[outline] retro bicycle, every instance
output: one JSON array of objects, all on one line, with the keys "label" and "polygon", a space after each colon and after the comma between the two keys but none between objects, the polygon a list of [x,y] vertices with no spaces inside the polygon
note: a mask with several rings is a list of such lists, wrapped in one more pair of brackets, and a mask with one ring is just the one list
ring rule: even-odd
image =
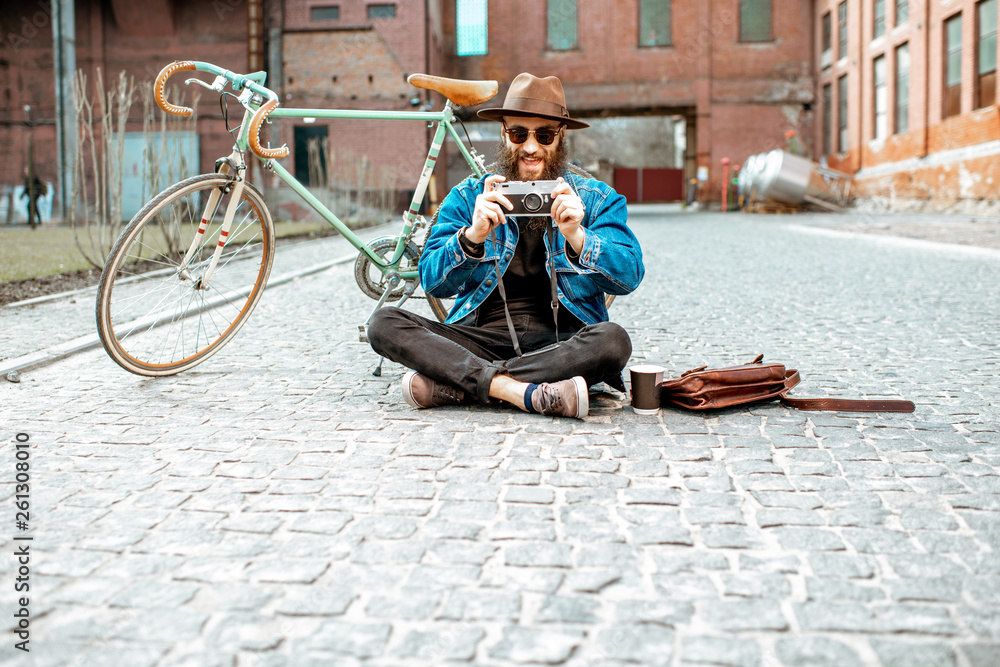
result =
[{"label": "retro bicycle", "polygon": [[[251,314],[263,292],[273,263],[275,242],[273,219],[259,190],[246,181],[245,155],[248,150],[359,251],[353,272],[360,290],[376,301],[372,314],[388,302],[402,304],[410,298],[425,298],[436,317],[443,321],[447,315],[446,303],[419,290],[417,265],[430,224],[420,212],[436,160],[447,136],[452,137],[473,174],[481,177],[486,171],[484,158],[458,136],[455,106],[476,106],[491,99],[499,89],[496,81],[465,81],[414,73],[407,80],[413,86],[441,93],[447,100],[442,111],[329,110],[280,108],[277,94],[264,86],[266,73],[239,74],[203,61],[177,61],[165,67],[155,80],[154,97],[164,112],[189,117],[193,110],[167,102],[165,88],[168,78],[178,71],[196,71],[216,75],[212,83],[193,77],[185,81],[236,99],[243,108],[243,119],[234,132],[235,144],[230,155],[217,160],[215,173],[197,175],[172,185],[151,199],[133,218],[114,245],[103,270],[95,308],[100,341],[113,360],[128,371],[145,376],[166,376],[187,370],[209,358],[231,340]],[[277,161],[290,153],[287,147],[262,147],[259,136],[265,120],[308,117],[334,119],[406,120],[430,123],[435,132],[399,233],[364,242]],[[363,341],[370,316],[358,332]]]}]

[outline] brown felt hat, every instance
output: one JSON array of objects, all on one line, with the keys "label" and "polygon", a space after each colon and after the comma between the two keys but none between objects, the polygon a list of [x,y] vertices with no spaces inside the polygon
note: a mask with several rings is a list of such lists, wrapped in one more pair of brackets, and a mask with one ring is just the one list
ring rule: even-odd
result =
[{"label": "brown felt hat", "polygon": [[536,117],[559,121],[569,129],[580,129],[591,127],[587,123],[571,118],[565,104],[565,97],[561,81],[555,76],[540,78],[527,73],[521,73],[513,80],[508,91],[502,108],[484,109],[478,112],[479,116],[486,119],[501,121],[505,116]]}]

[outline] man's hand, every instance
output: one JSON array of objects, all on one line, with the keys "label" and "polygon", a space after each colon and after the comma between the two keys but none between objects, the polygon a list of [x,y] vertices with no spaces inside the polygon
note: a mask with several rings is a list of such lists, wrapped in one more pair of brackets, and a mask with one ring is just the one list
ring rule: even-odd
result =
[{"label": "man's hand", "polygon": [[559,183],[552,191],[554,201],[551,210],[551,215],[558,227],[560,232],[577,255],[582,252],[585,239],[585,229],[581,226],[584,218],[585,208],[581,198],[574,192],[568,182],[559,177]]},{"label": "man's hand", "polygon": [[494,228],[507,222],[503,209],[511,210],[514,206],[505,196],[494,190],[494,184],[505,181],[505,177],[501,175],[492,175],[485,178],[484,192],[477,196],[470,227],[465,233],[466,239],[475,244],[484,243]]}]

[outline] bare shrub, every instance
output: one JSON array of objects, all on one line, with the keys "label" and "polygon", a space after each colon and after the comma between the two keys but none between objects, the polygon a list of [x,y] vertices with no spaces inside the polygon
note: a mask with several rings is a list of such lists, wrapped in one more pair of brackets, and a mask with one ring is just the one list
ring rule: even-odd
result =
[{"label": "bare shrub", "polygon": [[[84,72],[78,71],[72,82],[71,95],[77,114],[77,151],[75,155],[73,189],[70,199],[69,220],[77,246],[86,261],[97,268],[102,268],[109,253],[125,224],[123,205],[126,132],[130,122],[130,111],[138,96],[134,79],[121,72],[114,83],[106,89],[102,72],[98,67],[92,91]],[[178,138],[183,127],[196,126],[197,118],[183,118],[170,115],[156,108],[151,81],[139,85],[142,107],[141,123],[144,151],[141,162],[143,191],[142,198],[144,202],[173,182],[195,173],[197,165],[188,165]],[[165,221],[162,232],[176,245],[176,225]],[[185,105],[184,95],[173,90],[170,97]],[[197,95],[191,108],[197,108]],[[132,120],[133,128],[139,124]]]},{"label": "bare shrub", "polygon": [[77,246],[87,262],[97,268],[102,268],[106,257],[122,226],[122,162],[124,155],[125,128],[134,97],[134,80],[120,73],[117,82],[112,88],[105,90],[102,72],[98,67],[95,82],[95,96],[97,100],[97,116],[95,120],[95,102],[87,92],[87,76],[79,70],[72,81],[71,94],[77,117],[77,151],[75,157],[73,187],[69,209],[69,217]]}]

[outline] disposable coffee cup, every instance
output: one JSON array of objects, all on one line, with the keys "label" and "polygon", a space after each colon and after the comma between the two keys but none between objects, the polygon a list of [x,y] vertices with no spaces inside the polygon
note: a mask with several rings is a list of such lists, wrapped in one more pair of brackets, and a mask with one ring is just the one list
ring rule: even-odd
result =
[{"label": "disposable coffee cup", "polygon": [[633,411],[637,414],[646,415],[656,414],[660,408],[660,384],[663,380],[664,368],[656,365],[639,365],[630,367],[631,383],[631,403]]}]

